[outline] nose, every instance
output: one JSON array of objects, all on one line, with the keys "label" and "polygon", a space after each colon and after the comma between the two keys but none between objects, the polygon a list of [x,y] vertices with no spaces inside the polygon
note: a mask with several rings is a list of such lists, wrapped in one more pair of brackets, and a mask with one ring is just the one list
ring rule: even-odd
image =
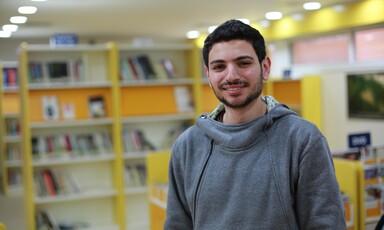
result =
[{"label": "nose", "polygon": [[239,75],[235,66],[233,65],[228,65],[227,68],[227,72],[225,80],[228,82],[231,82],[239,79]]}]

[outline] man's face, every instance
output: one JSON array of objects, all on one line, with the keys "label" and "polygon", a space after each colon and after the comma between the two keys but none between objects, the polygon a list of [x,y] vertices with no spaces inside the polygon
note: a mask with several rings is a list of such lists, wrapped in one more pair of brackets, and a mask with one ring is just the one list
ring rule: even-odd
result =
[{"label": "man's face", "polygon": [[233,40],[228,42],[221,42],[213,45],[208,57],[208,65],[205,69],[210,84],[217,98],[227,106],[234,108],[244,108],[253,102],[261,95],[263,82],[267,80],[269,76],[270,66],[270,61],[268,57],[264,59],[261,65],[260,64],[257,55],[249,42],[242,40]]}]

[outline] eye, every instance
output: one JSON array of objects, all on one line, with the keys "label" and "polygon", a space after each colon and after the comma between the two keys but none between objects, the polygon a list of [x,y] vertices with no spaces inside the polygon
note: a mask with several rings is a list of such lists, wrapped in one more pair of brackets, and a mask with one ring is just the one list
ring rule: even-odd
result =
[{"label": "eye", "polygon": [[225,69],[225,65],[223,64],[217,64],[212,66],[211,65],[211,69],[215,71],[221,71],[221,70]]},{"label": "eye", "polygon": [[251,61],[240,61],[239,63],[238,61],[238,66],[243,68],[246,67],[250,66],[252,63]]}]

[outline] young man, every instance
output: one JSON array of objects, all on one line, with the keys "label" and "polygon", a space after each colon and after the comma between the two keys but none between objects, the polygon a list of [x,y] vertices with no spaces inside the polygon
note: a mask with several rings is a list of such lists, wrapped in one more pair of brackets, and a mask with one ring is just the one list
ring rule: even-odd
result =
[{"label": "young man", "polygon": [[230,20],[219,26],[205,41],[203,52],[205,71],[212,89],[216,96],[222,103],[209,115],[201,115],[196,122],[196,126],[191,127],[178,138],[173,147],[169,171],[169,190],[166,219],[164,229],[169,230],[185,230],[189,229],[202,230],[264,229],[269,230],[322,229],[332,229],[339,230],[346,229],[346,225],[339,187],[335,176],[332,158],[326,139],[314,125],[302,119],[282,104],[268,96],[261,97],[263,82],[268,80],[272,61],[266,55],[265,43],[261,34],[253,28],[237,20]]}]

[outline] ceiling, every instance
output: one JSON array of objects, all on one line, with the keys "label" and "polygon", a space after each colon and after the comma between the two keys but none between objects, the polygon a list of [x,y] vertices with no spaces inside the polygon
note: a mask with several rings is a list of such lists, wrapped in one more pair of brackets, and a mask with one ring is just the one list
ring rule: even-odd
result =
[{"label": "ceiling", "polygon": [[[18,15],[17,8],[23,5],[32,5],[38,8],[37,14],[29,15],[27,23],[19,26],[19,30],[13,33],[11,38],[0,38],[0,42],[5,39],[49,38],[52,34],[63,33],[76,33],[80,39],[91,39],[95,38],[116,39],[149,38],[156,40],[184,40],[186,32],[190,30],[196,30],[205,31],[208,26],[215,25],[232,18],[246,18],[253,22],[257,22],[263,19],[266,12],[271,11],[281,11],[285,16],[294,13],[303,12],[302,5],[305,0],[267,0],[186,0],[48,0],[44,2],[34,2],[27,0],[0,0],[0,25],[9,24],[9,17]],[[359,0],[319,0],[324,7],[347,2],[355,2]]]}]

